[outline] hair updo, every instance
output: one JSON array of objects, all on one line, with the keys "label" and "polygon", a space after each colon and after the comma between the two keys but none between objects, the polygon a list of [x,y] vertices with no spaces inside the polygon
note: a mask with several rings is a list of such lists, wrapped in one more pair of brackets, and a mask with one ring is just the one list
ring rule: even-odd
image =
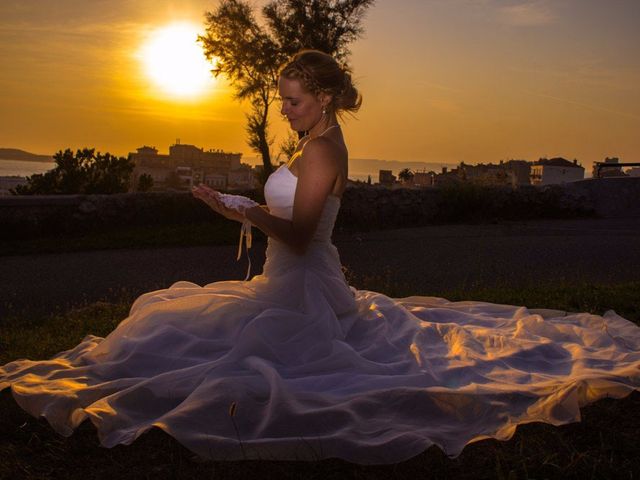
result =
[{"label": "hair updo", "polygon": [[300,81],[305,89],[316,96],[322,93],[329,95],[333,98],[326,108],[335,113],[348,112],[354,113],[361,107],[362,97],[353,84],[350,72],[346,66],[340,66],[336,60],[330,55],[317,50],[301,50],[280,70],[280,76],[289,79],[296,79]]}]

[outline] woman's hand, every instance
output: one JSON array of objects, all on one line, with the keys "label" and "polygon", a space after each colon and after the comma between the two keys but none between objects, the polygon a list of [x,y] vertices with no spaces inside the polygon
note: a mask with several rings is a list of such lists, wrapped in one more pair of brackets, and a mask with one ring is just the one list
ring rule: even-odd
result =
[{"label": "woman's hand", "polygon": [[219,193],[216,191],[205,185],[202,184],[192,188],[192,193],[194,197],[199,199],[208,205],[211,209],[229,219],[237,221],[241,223],[245,221],[245,218],[243,214],[233,209],[227,208],[219,198]]}]

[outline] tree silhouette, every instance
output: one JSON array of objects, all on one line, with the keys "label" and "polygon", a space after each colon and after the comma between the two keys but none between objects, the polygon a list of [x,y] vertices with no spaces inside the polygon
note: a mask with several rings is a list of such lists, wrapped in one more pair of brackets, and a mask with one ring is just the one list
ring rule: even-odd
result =
[{"label": "tree silhouette", "polygon": [[230,80],[235,89],[235,99],[250,102],[251,109],[247,116],[248,145],[261,155],[266,175],[273,171],[270,148],[274,141],[268,134],[268,117],[270,108],[277,95],[277,78],[279,69],[289,57],[304,48],[320,50],[335,56],[339,61],[345,61],[349,55],[348,45],[363,33],[361,23],[367,9],[375,0],[271,0],[262,9],[263,23],[258,22],[249,3],[242,0],[221,0],[214,12],[206,12],[206,34],[199,37],[208,60],[216,60],[212,71],[215,76],[223,74]]},{"label": "tree silhouette", "polygon": [[154,183],[153,178],[148,174],[144,173],[139,176],[136,188],[136,191],[141,192],[148,192],[152,188]]},{"label": "tree silhouette", "polygon": [[404,183],[408,182],[412,179],[414,175],[409,168],[403,168],[398,174],[398,178],[402,180]]},{"label": "tree silhouette", "polygon": [[109,153],[95,153],[95,149],[85,148],[74,153],[71,149],[61,150],[54,155],[55,167],[51,170],[42,174],[35,174],[27,178],[27,184],[17,186],[11,193],[19,195],[50,194],[109,194],[126,192],[129,186],[131,174],[134,168],[134,162],[126,158],[113,156]]},{"label": "tree silhouette", "polygon": [[289,160],[294,154],[298,144],[299,140],[298,136],[290,132],[286,138],[281,142],[280,147],[280,152],[277,158],[278,161],[282,157],[284,157],[285,161]]}]

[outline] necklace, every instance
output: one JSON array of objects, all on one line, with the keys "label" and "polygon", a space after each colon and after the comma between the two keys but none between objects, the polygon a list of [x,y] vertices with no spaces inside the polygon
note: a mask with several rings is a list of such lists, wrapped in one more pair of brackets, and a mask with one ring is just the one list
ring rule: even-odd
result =
[{"label": "necklace", "polygon": [[334,128],[339,128],[340,126],[339,124],[335,124],[330,126],[317,136],[322,136],[331,129]]},{"label": "necklace", "polygon": [[314,138],[322,136],[331,129],[334,128],[340,128],[340,126],[339,124],[335,124],[330,126],[318,135],[315,137],[310,137],[309,131],[307,130],[301,140],[304,138],[309,137],[309,141],[312,138]]}]

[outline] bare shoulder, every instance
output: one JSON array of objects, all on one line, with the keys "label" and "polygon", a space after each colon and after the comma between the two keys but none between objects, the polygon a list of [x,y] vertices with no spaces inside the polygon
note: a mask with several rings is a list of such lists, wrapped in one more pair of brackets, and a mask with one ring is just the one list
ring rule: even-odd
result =
[{"label": "bare shoulder", "polygon": [[340,146],[330,139],[323,137],[317,137],[310,140],[305,144],[300,161],[300,169],[315,169],[319,168],[326,170],[337,171],[343,159],[344,153]]}]

